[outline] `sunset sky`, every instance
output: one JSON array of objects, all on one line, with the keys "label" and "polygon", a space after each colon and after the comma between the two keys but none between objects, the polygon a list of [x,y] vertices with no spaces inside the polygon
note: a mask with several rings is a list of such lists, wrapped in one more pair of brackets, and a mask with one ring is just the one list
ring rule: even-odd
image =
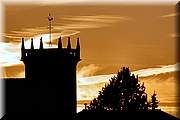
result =
[{"label": "sunset sky", "polygon": [[[171,5],[130,5],[59,5],[55,6],[37,5],[30,6],[24,5],[7,5],[5,8],[5,34],[2,34],[5,38],[1,48],[1,53],[3,60],[1,64],[7,66],[5,75],[12,77],[18,74],[9,71],[15,68],[17,72],[22,70],[22,65],[19,65],[19,59],[16,55],[20,56],[20,49],[17,44],[20,44],[21,39],[23,36],[27,40],[33,37],[44,34],[48,34],[48,21],[47,19],[49,11],[54,18],[53,25],[53,33],[56,34],[52,39],[57,39],[60,34],[64,35],[63,41],[64,47],[66,47],[67,37],[65,36],[71,35],[72,39],[72,46],[75,47],[76,37],[80,35],[81,49],[81,56],[82,60],[78,66],[80,67],[85,65],[94,64],[102,69],[96,74],[113,73],[123,66],[128,66],[134,70],[150,67],[156,67],[160,65],[168,65],[175,64],[175,26],[175,6]],[[10,58],[14,55],[14,59]],[[43,36],[44,39],[48,38]],[[18,65],[15,66],[16,62]]]},{"label": "sunset sky", "polygon": [[[149,82],[147,82],[147,87],[150,87],[149,91],[152,93],[155,88],[158,92],[162,91],[163,96],[161,100],[164,101],[164,95],[173,93],[173,100],[176,95],[175,88],[175,75],[170,73],[176,71],[175,64],[176,66],[176,45],[175,16],[176,18],[175,4],[176,0],[170,2],[168,0],[164,4],[153,4],[140,1],[147,4],[122,4],[119,0],[119,4],[112,4],[118,1],[111,2],[113,3],[109,5],[107,0],[104,4],[91,4],[85,0],[80,0],[75,4],[68,4],[68,2],[61,4],[59,3],[55,5],[44,1],[43,4],[30,5],[24,4],[16,5],[18,4],[6,4],[4,7],[4,32],[0,34],[4,37],[4,41],[0,41],[0,65],[4,68],[1,77],[24,77],[24,68],[23,64],[20,60],[21,37],[25,37],[25,47],[30,49],[30,39],[35,38],[35,48],[38,48],[39,44],[39,38],[43,37],[44,44],[48,47],[49,36],[48,31],[48,22],[47,18],[49,13],[54,17],[52,24],[53,28],[52,31],[53,47],[57,47],[57,38],[61,35],[63,39],[63,46],[66,47],[67,43],[67,37],[71,36],[72,47],[75,47],[77,37],[80,36],[81,52],[81,57],[82,61],[78,64],[78,72],[77,70],[79,84],[82,85],[77,89],[85,90],[79,94],[82,100],[84,94],[92,94],[90,98],[97,94],[87,89],[86,85],[93,85],[97,88],[96,93],[102,85],[110,79],[121,67],[125,66],[130,67],[130,70],[137,74],[139,74],[143,81],[148,77]],[[165,84],[168,90],[163,91],[162,83],[160,84],[152,82],[153,76],[151,75],[158,75],[155,77],[163,78],[162,73],[165,77],[165,72],[168,79]],[[8,1],[13,3],[13,0],[6,0]],[[84,100],[89,98],[86,96]],[[158,84],[159,89],[156,88]],[[69,0],[69,3],[73,1]],[[163,2],[159,0],[159,3]],[[56,0],[52,2],[57,2]]]}]

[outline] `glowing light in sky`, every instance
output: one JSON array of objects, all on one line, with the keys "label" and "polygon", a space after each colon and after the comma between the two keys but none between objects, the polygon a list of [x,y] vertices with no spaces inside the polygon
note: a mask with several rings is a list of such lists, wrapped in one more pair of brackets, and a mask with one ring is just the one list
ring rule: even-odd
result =
[{"label": "glowing light in sky", "polygon": [[[146,87],[146,91],[148,94],[148,98],[150,98],[150,96],[153,92],[154,90],[157,92],[158,96],[158,100],[160,100],[160,103],[171,103],[175,104],[176,102],[176,84],[175,77],[172,73],[178,70],[177,68],[177,64],[173,64],[175,65],[168,65],[155,68],[151,68],[143,69],[131,72],[131,74],[139,75],[141,84],[144,82]],[[96,75],[94,77],[93,72],[98,70],[98,67],[93,64],[82,68],[78,73],[78,78],[77,97],[78,101],[81,101],[86,100],[84,101],[85,103],[89,102],[87,100],[92,100],[92,99],[97,97],[99,92],[104,85],[108,83],[110,78],[114,76],[116,76],[116,74]],[[166,106],[160,105],[159,108],[171,114],[176,115],[176,106]],[[81,111],[84,107],[84,105],[82,104],[78,104],[78,105],[77,111]],[[85,77],[87,75],[91,75],[93,76]],[[170,109],[173,107],[175,109]],[[168,88],[169,89],[164,89],[164,88]]]},{"label": "glowing light in sky", "polygon": [[[83,69],[81,69],[78,74],[78,78],[80,86],[81,85],[85,85],[98,83],[102,82],[106,82],[112,77],[116,75],[117,74],[115,74],[99,75],[87,77],[83,77],[87,75],[96,69],[95,66],[90,65],[86,68],[86,72],[82,72],[80,72],[85,70]],[[164,66],[157,68],[151,68],[143,69],[131,72],[131,74],[134,74],[139,76],[140,77],[146,77],[148,76],[155,75],[163,73],[172,72],[177,71],[177,64],[173,64],[175,65],[170,65]],[[83,75],[82,73],[83,73],[85,74]]]},{"label": "glowing light in sky", "polygon": [[[21,42],[19,43],[10,43],[0,42],[0,64],[2,68],[2,66],[4,67],[11,66],[19,64],[23,63],[20,61],[21,49],[20,51],[21,47]],[[39,48],[40,40],[40,39],[42,36],[44,48],[51,48],[49,47],[53,48],[57,47],[57,44],[52,44],[52,46],[49,46],[49,34],[41,34],[43,35],[38,35],[34,37],[33,36],[33,40],[34,48],[37,49]],[[58,33],[53,33],[52,35],[53,39],[52,42],[57,40],[59,37],[59,36],[63,37],[76,34],[79,32],[69,33],[68,34],[65,32],[60,33],[62,34]],[[25,48],[28,49],[30,48],[31,41],[30,37],[29,39],[25,40]]]},{"label": "glowing light in sky", "polygon": [[[112,77],[117,75],[115,74],[98,75],[86,77],[85,76],[90,74],[88,73],[92,73],[93,75],[93,71],[96,71],[98,67],[94,65],[90,65],[83,68],[79,71],[77,76],[78,82],[78,89],[77,99],[80,100],[91,100],[95,97],[97,96],[98,92],[105,84],[106,83],[108,83],[111,78]],[[142,78],[143,77],[148,77],[153,75],[164,74],[171,72],[173,72],[177,71],[177,64],[173,64],[175,65],[170,65],[164,66],[157,68],[151,68],[143,69],[135,71],[132,71],[131,74],[133,74],[137,75]],[[158,78],[155,78],[153,83],[154,84],[154,81],[156,84]],[[172,88],[169,88],[170,91],[173,87],[175,89],[174,85]],[[86,72],[81,72],[81,71],[85,71]],[[170,85],[171,85],[171,83],[167,84]],[[86,67],[86,71],[85,69]],[[174,79],[173,77],[172,79]],[[172,95],[174,95],[173,93]],[[92,87],[89,87],[90,86]],[[152,89],[152,86],[151,87]]]},{"label": "glowing light in sky", "polygon": [[[20,58],[21,56],[20,57],[21,53],[20,55],[21,49],[20,51],[21,46],[21,43],[16,44],[14,43],[10,43],[0,42],[0,59],[1,57],[0,62],[1,66],[12,66],[17,64],[21,64]],[[48,34],[44,34],[44,35],[34,37],[33,39],[34,45],[35,48],[39,48],[39,42],[41,36],[43,38],[43,42],[45,47],[49,47],[48,43],[49,37],[48,37],[49,35]],[[31,40],[29,39],[25,41],[25,48],[29,49],[30,48]],[[55,45],[51,46],[54,47],[54,46]]]},{"label": "glowing light in sky", "polygon": [[[90,65],[82,67],[78,72],[77,78],[78,82],[77,93],[77,99],[80,100],[91,100],[95,97],[97,96],[98,92],[102,86],[109,81],[110,78],[116,75],[117,74],[94,75],[94,73],[100,68],[94,64],[90,64]],[[6,66],[12,66],[17,64],[21,64],[20,59],[20,53],[21,43],[16,43],[18,44],[12,43],[10,43],[0,42],[0,51],[1,65]],[[137,75],[140,77],[146,77],[163,73],[173,72],[177,70],[177,64],[173,64],[175,65],[168,65],[155,68],[150,68],[134,71],[131,73]],[[40,38],[41,36],[43,39],[44,47],[47,48],[49,48],[49,43],[48,45],[49,39],[49,34],[42,34],[44,35],[40,35],[33,37],[34,42],[34,46],[35,48],[39,48]],[[25,48],[29,49],[30,47],[31,41],[32,40],[28,39],[26,40],[25,41]],[[61,34],[53,34],[53,41],[57,40],[60,35]],[[52,47],[58,47],[54,43]],[[61,35],[63,37],[67,35]],[[167,84],[170,85],[172,84]]]}]

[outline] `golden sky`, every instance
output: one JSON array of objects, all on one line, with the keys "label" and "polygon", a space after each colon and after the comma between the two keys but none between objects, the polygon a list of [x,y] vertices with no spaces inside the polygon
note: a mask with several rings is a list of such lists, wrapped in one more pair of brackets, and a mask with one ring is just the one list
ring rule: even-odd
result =
[{"label": "golden sky", "polygon": [[[4,38],[4,41],[0,41],[0,63],[4,68],[3,77],[24,77],[24,67],[20,59],[21,38],[25,36],[25,47],[30,48],[30,38],[34,37],[35,48],[37,48],[39,44],[39,39],[42,35],[45,46],[48,47],[48,21],[47,19],[49,11],[54,18],[53,23],[52,37],[54,45],[53,47],[57,47],[57,38],[62,34],[63,46],[66,47],[67,43],[67,36],[71,36],[71,43],[74,48],[76,45],[76,38],[80,35],[81,53],[81,57],[82,61],[78,64],[78,70],[77,75],[79,84],[78,88],[78,100],[89,100],[93,97],[97,96],[98,92],[104,84],[123,66],[128,66],[133,73],[138,74],[147,86],[147,91],[151,93],[155,90],[157,91],[161,101],[167,104],[176,102],[176,84],[174,72],[176,71],[175,67],[176,61],[176,44],[175,23],[176,17],[174,4],[148,4],[144,5],[116,4],[59,4],[55,5],[43,4],[30,5],[24,4],[19,5],[15,4],[6,4],[4,7],[4,33],[1,33]],[[9,0],[9,2],[13,2],[13,0]],[[169,89],[165,90],[164,87]]]},{"label": "golden sky", "polygon": [[[72,46],[76,46],[76,37],[80,35],[81,51],[81,56],[82,60],[78,66],[80,68],[85,65],[94,64],[101,68],[96,74],[115,73],[121,66],[128,66],[134,70],[151,67],[156,67],[160,65],[168,65],[176,63],[175,58],[176,51],[175,46],[175,5],[123,5],[119,4],[115,5],[106,5],[108,4],[100,5],[53,5],[5,5],[5,35],[4,33],[5,41],[1,46],[7,50],[4,52],[11,53],[9,54],[2,54],[4,57],[3,65],[8,66],[6,69],[6,75],[13,77],[14,75],[9,72],[13,69],[22,70],[22,65],[19,65],[20,52],[20,42],[22,37],[26,37],[26,40],[39,35],[48,34],[48,21],[47,19],[49,11],[54,18],[53,25],[53,31],[54,35],[53,38],[56,39],[60,34],[63,35],[63,43],[65,48],[67,41],[67,36],[71,34],[72,40]],[[14,55],[15,58],[18,54],[19,58],[14,59],[10,58]],[[11,52],[16,50],[16,54]],[[13,63],[18,64],[13,67]],[[10,56],[5,56],[10,54],[13,54]]]}]

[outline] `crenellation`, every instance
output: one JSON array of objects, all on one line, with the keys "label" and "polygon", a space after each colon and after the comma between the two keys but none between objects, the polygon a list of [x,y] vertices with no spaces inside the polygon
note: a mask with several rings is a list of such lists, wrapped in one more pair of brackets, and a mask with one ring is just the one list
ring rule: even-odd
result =
[{"label": "crenellation", "polygon": [[28,59],[32,57],[34,57],[41,58],[42,56],[47,57],[53,56],[68,57],[75,57],[76,59],[80,59],[80,49],[79,36],[77,39],[77,44],[75,49],[71,48],[70,37],[68,37],[68,41],[67,48],[62,48],[62,44],[61,37],[59,37],[58,42],[58,47],[56,48],[47,48],[47,49],[43,47],[43,40],[41,36],[40,40],[40,44],[39,49],[35,49],[34,46],[33,41],[33,37],[31,40],[31,45],[30,49],[26,49],[24,45],[24,38],[22,38],[21,55],[21,61],[22,61],[28,58]]},{"label": "crenellation", "polygon": [[33,42],[33,38],[31,38],[31,48],[33,51],[34,47]]},{"label": "crenellation", "polygon": [[[78,39],[76,48],[72,48],[71,44],[70,37],[68,37],[68,43],[66,48],[62,47],[61,35],[58,40],[57,48],[52,47],[51,42],[51,29],[50,32],[50,40],[48,48],[44,47],[42,36],[39,41],[39,47],[34,47],[35,43],[31,37],[30,44],[30,48],[25,48],[24,38],[22,38],[21,55],[21,61],[24,63],[25,77],[23,82],[17,83],[18,85],[14,85],[14,82],[8,83],[8,96],[6,96],[6,105],[7,107],[6,112],[9,113],[13,112],[40,113],[54,113],[59,116],[63,116],[67,117],[66,114],[71,117],[77,113],[76,110],[77,101],[76,86],[77,86],[76,73],[77,65],[80,60],[80,52],[79,37]],[[53,17],[49,17],[50,23]]]},{"label": "crenellation", "polygon": [[61,49],[62,49],[62,46],[61,35],[58,40],[58,48]]},{"label": "crenellation", "polygon": [[71,48],[70,37],[68,37],[68,39],[67,50],[70,50]]},{"label": "crenellation", "polygon": [[42,36],[40,39],[40,45],[39,49],[43,49],[43,45]]}]

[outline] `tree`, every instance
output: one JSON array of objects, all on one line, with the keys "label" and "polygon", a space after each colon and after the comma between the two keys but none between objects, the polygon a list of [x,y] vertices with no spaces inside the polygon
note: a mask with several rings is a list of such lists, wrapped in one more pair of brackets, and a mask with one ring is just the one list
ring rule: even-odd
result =
[{"label": "tree", "polygon": [[154,93],[151,97],[151,104],[152,110],[154,110],[158,107],[158,103],[159,103],[156,97],[156,93],[154,91]]},{"label": "tree", "polygon": [[[102,91],[99,91],[99,93],[98,97],[91,101],[90,105],[87,108],[88,111],[100,112],[105,111],[131,111],[144,110],[148,110],[148,106],[149,104],[147,101],[147,95],[145,92],[145,88],[144,83],[141,84],[138,79],[138,76],[134,77],[136,76],[133,74],[131,75],[129,68],[125,67],[123,67],[117,74],[117,76],[112,77],[109,81],[109,83],[105,85],[106,86],[102,88]],[[154,97],[153,100],[154,102]]]}]

